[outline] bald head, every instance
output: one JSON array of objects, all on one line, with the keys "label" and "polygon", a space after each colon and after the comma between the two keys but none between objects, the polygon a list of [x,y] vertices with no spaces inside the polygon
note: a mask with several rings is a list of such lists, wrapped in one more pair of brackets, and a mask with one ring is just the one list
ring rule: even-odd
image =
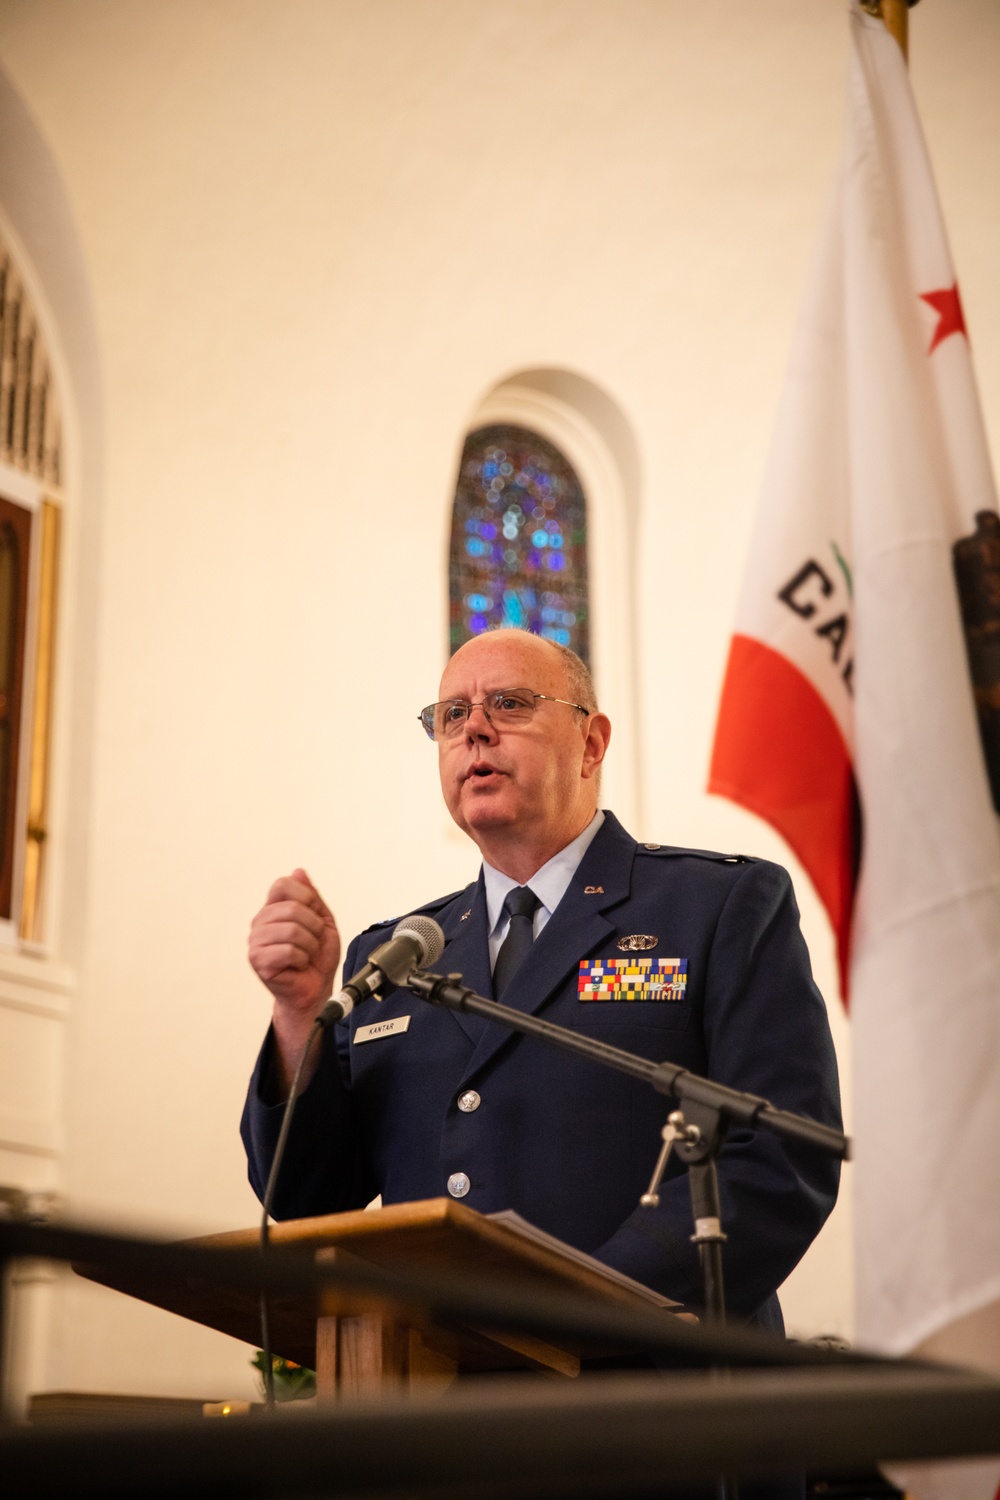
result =
[{"label": "bald head", "polygon": [[[568,647],[521,629],[511,628],[487,632],[465,643],[453,655],[447,667],[464,660],[483,648],[484,644],[500,640],[525,646],[525,660],[531,660],[531,654],[549,670],[553,663],[562,674],[562,690],[559,695],[593,712],[598,710],[597,696],[591,672],[580,656]],[[511,682],[508,686],[530,685]],[[442,696],[444,683],[448,668],[442,680]]]}]

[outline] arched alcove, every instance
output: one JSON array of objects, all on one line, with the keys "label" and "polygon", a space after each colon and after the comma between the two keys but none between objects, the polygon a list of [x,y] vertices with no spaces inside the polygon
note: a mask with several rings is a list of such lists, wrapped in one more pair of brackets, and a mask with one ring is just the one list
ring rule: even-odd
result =
[{"label": "arched alcove", "polygon": [[642,806],[636,683],[635,545],[639,490],[639,454],[627,420],[611,396],[592,380],[575,372],[550,368],[533,368],[514,372],[495,385],[471,412],[463,435],[493,425],[510,424],[539,434],[564,455],[579,478],[586,501],[590,663],[602,708],[611,716],[614,744],[606,763],[601,799],[635,832],[641,832]]},{"label": "arched alcove", "polygon": [[43,336],[60,404],[59,482],[65,522],[61,548],[53,716],[57,729],[52,746],[52,865],[45,933],[48,950],[73,962],[82,942],[86,872],[86,809],[89,799],[92,710],[100,568],[99,526],[103,420],[101,375],[94,312],[83,247],[61,174],[48,146],[7,74],[0,68],[0,136],[6,147],[0,155],[0,234],[13,256]]},{"label": "arched alcove", "polygon": [[[68,1088],[66,1059],[74,1053],[68,1038],[76,1021],[77,963],[81,954],[87,889],[90,774],[97,627],[102,413],[95,325],[82,245],[61,175],[47,144],[6,73],[0,69],[0,234],[11,287],[16,288],[18,361],[31,360],[21,381],[13,380],[12,422],[1,453],[6,491],[25,506],[57,500],[62,521],[58,560],[58,605],[52,616],[55,637],[46,648],[54,665],[50,698],[51,748],[43,839],[47,866],[43,920],[30,928],[42,941],[7,942],[0,951],[0,1047],[8,1062],[6,1077],[13,1082],[0,1105],[0,1184],[9,1208],[40,1212],[67,1192]],[[28,1390],[45,1390],[50,1379],[53,1272],[42,1264],[26,1263],[14,1275],[10,1314],[16,1358],[9,1373],[8,1400],[18,1410]]]}]

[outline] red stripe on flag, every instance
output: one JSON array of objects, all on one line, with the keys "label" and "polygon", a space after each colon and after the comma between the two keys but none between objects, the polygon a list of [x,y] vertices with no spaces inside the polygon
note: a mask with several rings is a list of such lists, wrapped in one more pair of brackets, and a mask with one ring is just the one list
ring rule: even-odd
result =
[{"label": "red stripe on flag", "polygon": [[755,639],[738,634],[733,636],[720,705],[708,785],[709,791],[729,798],[768,820],[786,840],[809,875],[827,911],[836,936],[842,994],[847,1001],[850,930],[860,842],[859,802],[852,764],[841,731],[827,705],[808,679],[785,657]]}]

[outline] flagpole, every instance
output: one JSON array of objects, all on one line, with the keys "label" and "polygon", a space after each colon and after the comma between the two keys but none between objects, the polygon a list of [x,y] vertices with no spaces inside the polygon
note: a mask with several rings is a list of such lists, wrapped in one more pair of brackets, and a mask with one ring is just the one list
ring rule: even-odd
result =
[{"label": "flagpole", "polygon": [[919,0],[861,0],[862,9],[881,19],[886,28],[895,39],[903,52],[904,58],[908,60],[908,9],[916,4]]}]

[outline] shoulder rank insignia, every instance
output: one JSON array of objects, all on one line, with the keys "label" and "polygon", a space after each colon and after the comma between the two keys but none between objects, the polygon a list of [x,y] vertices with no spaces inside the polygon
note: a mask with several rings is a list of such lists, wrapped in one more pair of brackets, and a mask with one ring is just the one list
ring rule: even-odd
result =
[{"label": "shoulder rank insignia", "polygon": [[612,958],[580,961],[578,981],[578,1000],[584,1002],[625,1001],[682,1001],[686,995],[688,962],[686,958],[622,959]]},{"label": "shoulder rank insignia", "polygon": [[616,945],[621,952],[647,951],[656,947],[659,939],[656,935],[636,933],[621,936]]}]

